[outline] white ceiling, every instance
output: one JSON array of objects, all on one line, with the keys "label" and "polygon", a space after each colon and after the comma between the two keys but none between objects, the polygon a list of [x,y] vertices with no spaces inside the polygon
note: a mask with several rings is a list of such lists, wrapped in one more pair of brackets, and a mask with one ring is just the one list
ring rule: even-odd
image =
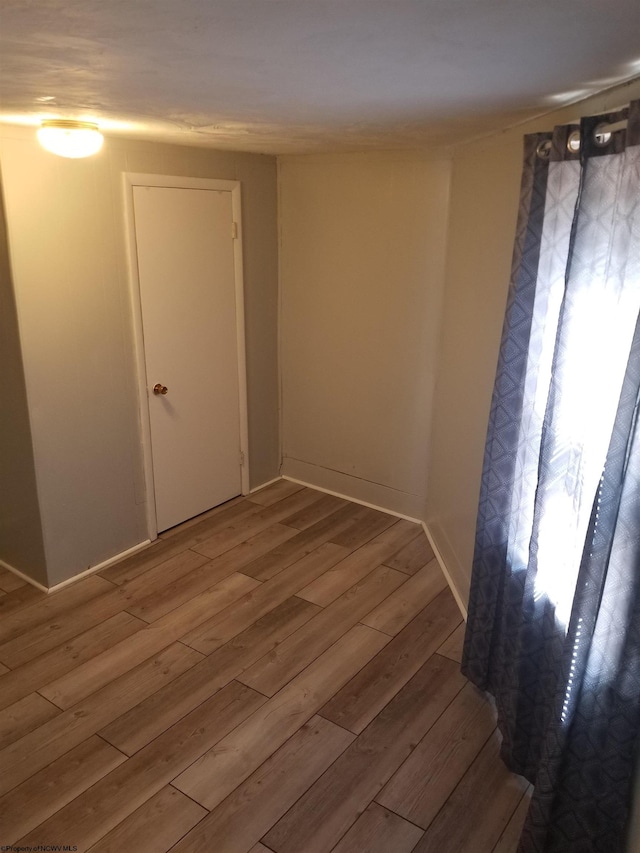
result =
[{"label": "white ceiling", "polygon": [[640,74],[640,0],[287,0],[0,0],[0,120],[35,124],[40,117],[94,118],[110,133],[269,153],[439,144],[466,139],[494,127],[504,127]]}]

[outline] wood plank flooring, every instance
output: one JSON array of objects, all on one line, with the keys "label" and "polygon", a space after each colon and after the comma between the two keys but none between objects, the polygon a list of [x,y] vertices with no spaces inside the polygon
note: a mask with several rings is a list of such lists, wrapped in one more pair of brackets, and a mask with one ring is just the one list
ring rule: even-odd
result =
[{"label": "wood plank flooring", "polygon": [[5,570],[0,570],[0,846],[75,845],[79,853],[132,850],[149,853],[515,853],[531,790],[501,765],[493,705],[464,679],[459,670],[463,631],[460,614],[420,526],[281,479],[247,498],[238,498],[165,533],[147,549],[48,597]]}]

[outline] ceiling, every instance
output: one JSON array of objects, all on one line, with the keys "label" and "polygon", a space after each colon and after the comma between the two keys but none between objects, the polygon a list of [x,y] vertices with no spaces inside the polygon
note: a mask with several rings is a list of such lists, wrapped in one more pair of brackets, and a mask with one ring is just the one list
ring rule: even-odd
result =
[{"label": "ceiling", "polygon": [[109,134],[267,153],[354,150],[448,144],[511,125],[640,74],[640,0],[297,0],[2,0],[0,7],[0,120],[32,125],[44,117],[97,119]]}]

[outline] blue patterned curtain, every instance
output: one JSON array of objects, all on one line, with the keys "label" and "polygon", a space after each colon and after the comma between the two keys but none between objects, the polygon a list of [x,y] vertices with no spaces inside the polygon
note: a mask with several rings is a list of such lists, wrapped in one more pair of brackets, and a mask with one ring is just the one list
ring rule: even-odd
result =
[{"label": "blue patterned curtain", "polygon": [[[638,100],[622,112],[584,119],[581,124],[526,137],[520,208],[509,297],[487,436],[462,672],[480,688],[495,695],[505,763],[536,786],[518,853],[618,853],[624,850],[640,731],[640,263],[640,104]],[[601,124],[617,124],[626,119],[627,127],[604,136],[596,132]]]}]

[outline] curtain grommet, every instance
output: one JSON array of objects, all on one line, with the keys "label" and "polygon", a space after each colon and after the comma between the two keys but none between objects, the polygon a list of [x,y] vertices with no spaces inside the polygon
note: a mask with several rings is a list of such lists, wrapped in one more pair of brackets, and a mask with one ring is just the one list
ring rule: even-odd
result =
[{"label": "curtain grommet", "polygon": [[593,138],[595,145],[602,148],[608,145],[612,138],[612,133],[606,129],[606,125],[600,124],[594,129]]},{"label": "curtain grommet", "polygon": [[568,136],[566,145],[567,149],[570,154],[575,154],[579,153],[581,146],[581,134],[579,130],[573,130]]},{"label": "curtain grommet", "polygon": [[552,146],[552,143],[550,139],[539,142],[536,149],[536,154],[540,159],[545,160],[549,160]]}]

